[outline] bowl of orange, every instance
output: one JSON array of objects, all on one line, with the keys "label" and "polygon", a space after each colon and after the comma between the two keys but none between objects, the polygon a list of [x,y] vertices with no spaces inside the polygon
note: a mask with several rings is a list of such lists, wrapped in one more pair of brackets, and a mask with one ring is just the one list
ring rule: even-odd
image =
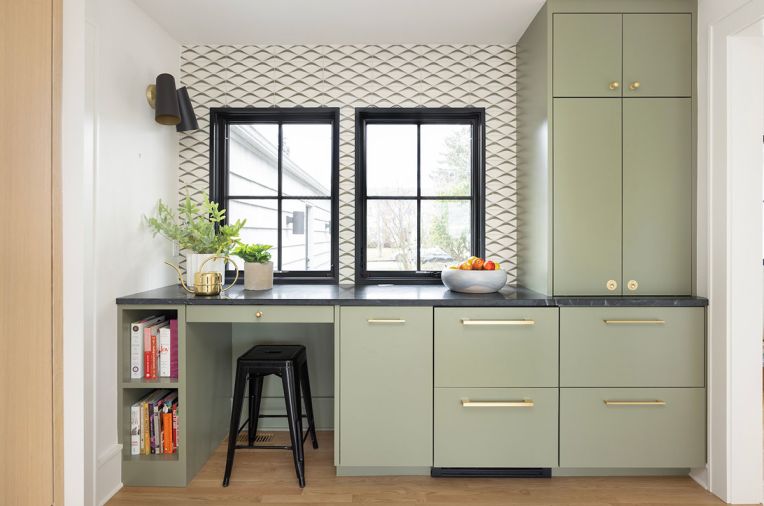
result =
[{"label": "bowl of orange", "polygon": [[487,260],[477,257],[472,257],[458,264],[447,267],[441,272],[441,279],[445,286],[454,292],[469,293],[493,293],[498,291],[506,285],[507,279],[507,274],[498,262],[493,260]]}]

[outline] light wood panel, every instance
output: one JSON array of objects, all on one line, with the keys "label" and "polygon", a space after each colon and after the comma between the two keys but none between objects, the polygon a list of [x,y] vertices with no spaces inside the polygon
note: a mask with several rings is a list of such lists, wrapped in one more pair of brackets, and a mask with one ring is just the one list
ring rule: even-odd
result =
[{"label": "light wood panel", "polygon": [[[333,465],[332,432],[318,432],[320,449],[314,450],[306,444],[306,488],[301,489],[297,486],[291,454],[287,451],[241,451],[237,453],[230,486],[221,488],[225,459],[225,446],[221,445],[187,488],[124,488],[107,504],[111,506],[176,505],[203,504],[207,505],[292,504],[354,504],[365,503],[398,504],[425,503],[433,505],[486,505],[509,504],[601,506],[620,505],[691,505],[724,504],[719,499],[704,490],[688,477],[610,477],[600,478],[558,477],[550,479],[479,479],[432,478],[424,476],[390,477],[337,477]],[[277,433],[277,440],[286,441],[285,433]]]},{"label": "light wood panel", "polygon": [[0,256],[4,288],[0,297],[0,358],[0,404],[8,411],[0,419],[0,430],[5,444],[0,459],[0,504],[44,505],[62,502],[61,377],[61,311],[59,133],[61,4],[59,0],[31,0],[22,2],[3,2],[0,6],[0,132],[0,213],[5,221]]}]

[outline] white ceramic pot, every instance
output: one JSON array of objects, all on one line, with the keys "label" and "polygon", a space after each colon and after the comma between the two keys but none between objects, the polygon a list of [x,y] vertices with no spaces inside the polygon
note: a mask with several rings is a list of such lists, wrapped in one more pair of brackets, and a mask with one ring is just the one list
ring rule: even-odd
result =
[{"label": "white ceramic pot", "polygon": [[273,286],[273,262],[270,261],[265,263],[246,262],[244,265],[244,290],[270,290]]},{"label": "white ceramic pot", "polygon": [[204,267],[204,272],[217,272],[221,273],[222,278],[225,279],[225,262],[223,258],[218,258],[210,261],[204,264],[208,259],[217,255],[210,254],[186,253],[186,283],[189,288],[193,287],[194,279],[194,274],[200,270],[203,263]]},{"label": "white ceramic pot", "polygon": [[444,269],[441,274],[441,279],[445,286],[453,291],[465,293],[490,293],[497,292],[506,285],[507,279],[507,274],[504,270],[484,271],[472,271],[449,269]]}]

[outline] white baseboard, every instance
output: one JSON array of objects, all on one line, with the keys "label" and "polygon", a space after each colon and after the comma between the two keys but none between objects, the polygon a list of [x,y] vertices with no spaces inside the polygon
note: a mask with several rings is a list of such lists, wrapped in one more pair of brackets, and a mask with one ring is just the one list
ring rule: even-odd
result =
[{"label": "white baseboard", "polygon": [[111,445],[99,455],[96,461],[95,478],[95,503],[101,506],[107,503],[123,486],[121,479],[121,467],[122,445],[117,443]]}]

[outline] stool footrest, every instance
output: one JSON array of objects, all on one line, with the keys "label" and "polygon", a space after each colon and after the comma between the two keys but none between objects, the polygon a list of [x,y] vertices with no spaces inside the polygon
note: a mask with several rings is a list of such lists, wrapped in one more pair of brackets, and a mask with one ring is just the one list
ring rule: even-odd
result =
[{"label": "stool footrest", "polygon": [[289,450],[293,449],[291,445],[255,445],[251,446],[245,445],[236,445],[235,448],[238,449],[270,449]]}]

